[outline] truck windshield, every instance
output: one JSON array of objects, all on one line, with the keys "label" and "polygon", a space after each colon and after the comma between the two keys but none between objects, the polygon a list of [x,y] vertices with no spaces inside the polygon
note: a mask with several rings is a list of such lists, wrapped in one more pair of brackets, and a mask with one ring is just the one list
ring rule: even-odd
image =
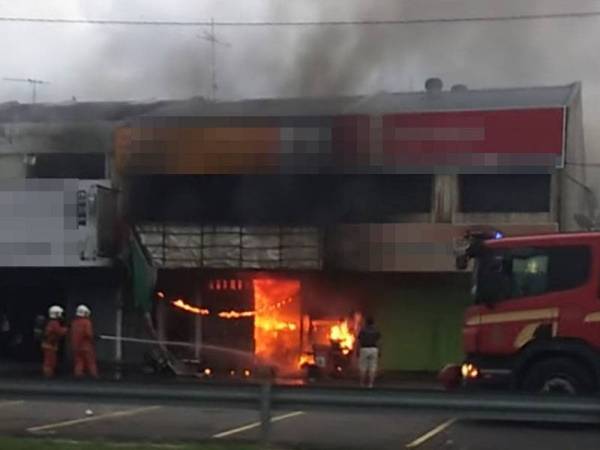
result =
[{"label": "truck windshield", "polygon": [[559,247],[522,248],[510,249],[487,249],[477,261],[474,274],[472,291],[477,303],[492,303],[509,299],[541,295],[545,293],[571,289],[581,286],[588,278],[590,262],[590,252],[588,246],[563,246]]}]

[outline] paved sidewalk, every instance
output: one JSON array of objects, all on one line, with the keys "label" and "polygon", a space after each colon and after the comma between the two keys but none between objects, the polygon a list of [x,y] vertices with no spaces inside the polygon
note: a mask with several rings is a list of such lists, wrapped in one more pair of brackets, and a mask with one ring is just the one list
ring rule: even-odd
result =
[{"label": "paved sidewalk", "polygon": [[[430,373],[415,373],[408,372],[400,373],[383,374],[376,382],[376,387],[381,388],[419,390],[441,390],[442,387],[436,378],[436,374]],[[231,382],[238,384],[245,381],[254,382],[251,378],[247,380],[241,379],[231,380],[226,378],[220,379],[205,379],[193,377],[180,377],[164,375],[151,375],[132,370],[124,373],[121,379],[128,382],[176,384],[197,383],[216,383],[220,384]],[[7,379],[42,379],[39,365],[34,363],[28,363],[0,360],[0,378]],[[324,379],[310,382],[303,378],[297,378],[281,378],[276,380],[276,384],[291,385],[308,384],[312,386],[338,387],[356,387],[359,381],[354,378]],[[105,367],[100,370],[103,379],[115,380],[115,372],[114,367]],[[72,379],[70,368],[63,366],[58,371],[56,379]]]}]

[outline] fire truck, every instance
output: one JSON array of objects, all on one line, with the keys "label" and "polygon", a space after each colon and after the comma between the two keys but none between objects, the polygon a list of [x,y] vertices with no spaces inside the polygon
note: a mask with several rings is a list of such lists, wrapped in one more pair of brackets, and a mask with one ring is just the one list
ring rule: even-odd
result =
[{"label": "fire truck", "polygon": [[472,294],[475,302],[465,312],[462,334],[465,359],[462,365],[449,365],[440,372],[440,380],[448,387],[497,387],[533,392],[556,392],[574,394],[588,393],[600,390],[600,233],[568,233],[513,237],[504,237],[501,232],[493,230],[474,230],[466,234],[456,247],[456,265],[459,270],[472,269]]}]

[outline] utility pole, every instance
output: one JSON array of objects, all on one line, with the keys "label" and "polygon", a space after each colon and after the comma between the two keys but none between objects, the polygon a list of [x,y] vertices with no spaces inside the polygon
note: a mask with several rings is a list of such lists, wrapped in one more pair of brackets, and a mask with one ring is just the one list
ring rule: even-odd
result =
[{"label": "utility pole", "polygon": [[42,80],[29,78],[5,78],[7,77],[3,78],[4,81],[17,82],[24,82],[29,83],[32,88],[32,103],[36,103],[37,89],[37,85],[50,84],[50,82]]},{"label": "utility pole", "polygon": [[211,100],[216,102],[218,86],[217,81],[216,56],[216,48],[217,44],[221,45],[225,47],[231,47],[230,43],[217,39],[215,31],[214,19],[211,18],[210,32],[206,31],[203,32],[203,35],[198,35],[197,37],[206,41],[210,42],[211,46]]}]

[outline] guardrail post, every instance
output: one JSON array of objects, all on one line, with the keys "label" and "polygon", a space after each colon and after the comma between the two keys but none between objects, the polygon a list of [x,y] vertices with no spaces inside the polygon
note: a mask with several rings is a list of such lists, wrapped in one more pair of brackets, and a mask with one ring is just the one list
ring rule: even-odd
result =
[{"label": "guardrail post", "polygon": [[270,428],[271,422],[271,384],[269,380],[265,380],[262,384],[261,388],[260,407],[261,434],[260,436],[261,442],[264,446],[268,443],[269,439]]}]

